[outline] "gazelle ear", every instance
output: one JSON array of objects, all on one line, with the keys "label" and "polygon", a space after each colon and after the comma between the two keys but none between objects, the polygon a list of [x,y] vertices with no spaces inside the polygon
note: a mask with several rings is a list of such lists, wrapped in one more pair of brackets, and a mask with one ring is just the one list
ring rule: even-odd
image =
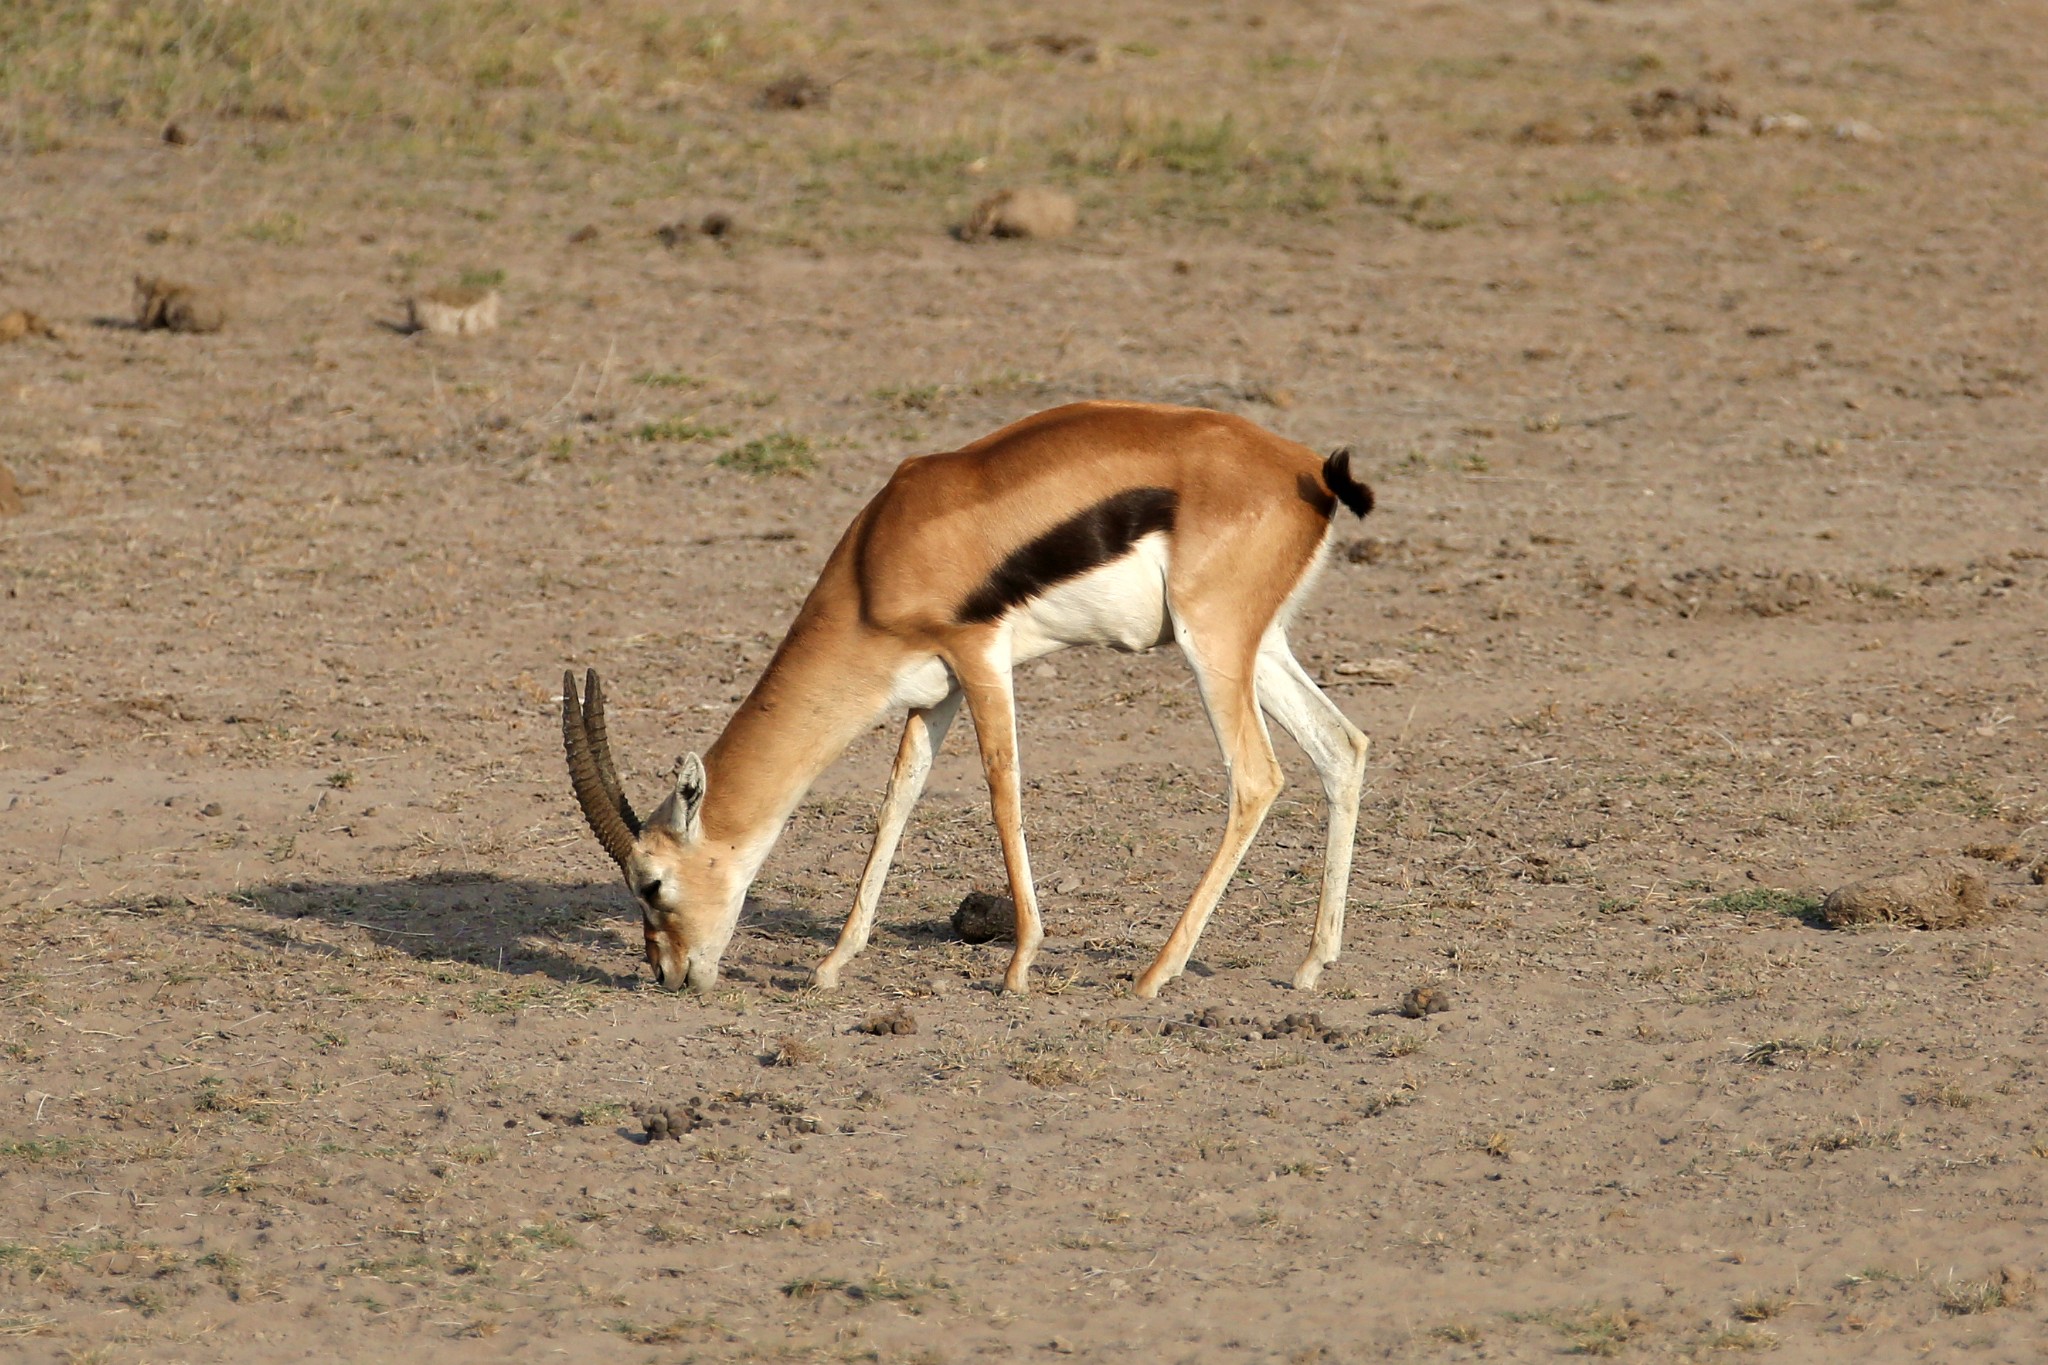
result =
[{"label": "gazelle ear", "polygon": [[672,828],[677,835],[690,839],[696,838],[699,832],[699,816],[707,788],[706,774],[701,758],[694,752],[677,760],[674,777],[674,790],[671,804]]}]

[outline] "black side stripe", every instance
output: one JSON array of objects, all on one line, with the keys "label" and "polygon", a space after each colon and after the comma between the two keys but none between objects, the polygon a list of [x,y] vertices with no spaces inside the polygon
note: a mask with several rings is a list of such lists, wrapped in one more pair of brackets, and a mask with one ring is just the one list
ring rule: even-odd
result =
[{"label": "black side stripe", "polygon": [[1144,535],[1173,530],[1179,497],[1171,488],[1141,487],[1125,490],[1081,512],[1010,553],[972,593],[958,611],[957,620],[963,624],[989,623],[1057,583],[1080,576],[1129,552]]}]

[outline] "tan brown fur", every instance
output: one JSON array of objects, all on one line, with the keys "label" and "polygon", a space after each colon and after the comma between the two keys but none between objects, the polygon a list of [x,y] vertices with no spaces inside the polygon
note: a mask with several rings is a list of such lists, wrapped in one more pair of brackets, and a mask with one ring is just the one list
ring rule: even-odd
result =
[{"label": "tan brown fur", "polygon": [[1176,509],[1166,545],[1164,599],[1173,634],[1191,661],[1227,757],[1233,790],[1222,846],[1159,958],[1138,980],[1137,993],[1150,997],[1179,972],[1282,782],[1260,715],[1262,705],[1309,749],[1331,799],[1331,833],[1314,949],[1295,979],[1305,988],[1336,954],[1366,742],[1293,663],[1275,623],[1317,564],[1336,498],[1324,481],[1324,457],[1227,413],[1141,404],[1099,402],[1068,405],[1027,418],[954,452],[906,460],[845,531],[766,671],[703,759],[701,786],[679,783],[622,867],[646,907],[648,958],[665,985],[710,983],[748,884],[802,793],[888,703],[906,673],[940,660],[954,689],[937,703],[913,704],[854,915],[816,979],[827,987],[865,941],[898,834],[961,699],[973,713],[1016,908],[1016,944],[1005,986],[1022,992],[1042,933],[1024,840],[1006,621],[962,623],[961,604],[1012,552],[1118,494],[1137,488],[1168,491]]}]

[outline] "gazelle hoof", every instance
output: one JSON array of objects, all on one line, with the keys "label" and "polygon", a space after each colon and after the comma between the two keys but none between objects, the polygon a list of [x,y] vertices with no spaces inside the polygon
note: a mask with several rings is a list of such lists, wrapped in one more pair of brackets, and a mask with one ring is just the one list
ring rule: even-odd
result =
[{"label": "gazelle hoof", "polygon": [[1301,965],[1295,974],[1293,980],[1293,988],[1300,991],[1307,991],[1315,989],[1325,964],[1312,958]]},{"label": "gazelle hoof", "polygon": [[839,985],[840,968],[835,965],[821,965],[813,971],[810,983],[813,988],[820,990],[836,990]]}]

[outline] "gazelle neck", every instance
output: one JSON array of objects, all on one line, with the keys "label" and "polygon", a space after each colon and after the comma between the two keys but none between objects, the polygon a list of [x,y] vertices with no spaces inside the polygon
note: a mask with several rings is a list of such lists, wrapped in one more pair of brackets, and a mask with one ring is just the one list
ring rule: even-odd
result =
[{"label": "gazelle neck", "polygon": [[768,666],[705,756],[706,796],[701,818],[704,836],[764,859],[792,811],[820,774],[870,725],[888,702],[898,651],[860,622],[856,605],[837,609],[820,601],[825,595],[814,591]]}]

